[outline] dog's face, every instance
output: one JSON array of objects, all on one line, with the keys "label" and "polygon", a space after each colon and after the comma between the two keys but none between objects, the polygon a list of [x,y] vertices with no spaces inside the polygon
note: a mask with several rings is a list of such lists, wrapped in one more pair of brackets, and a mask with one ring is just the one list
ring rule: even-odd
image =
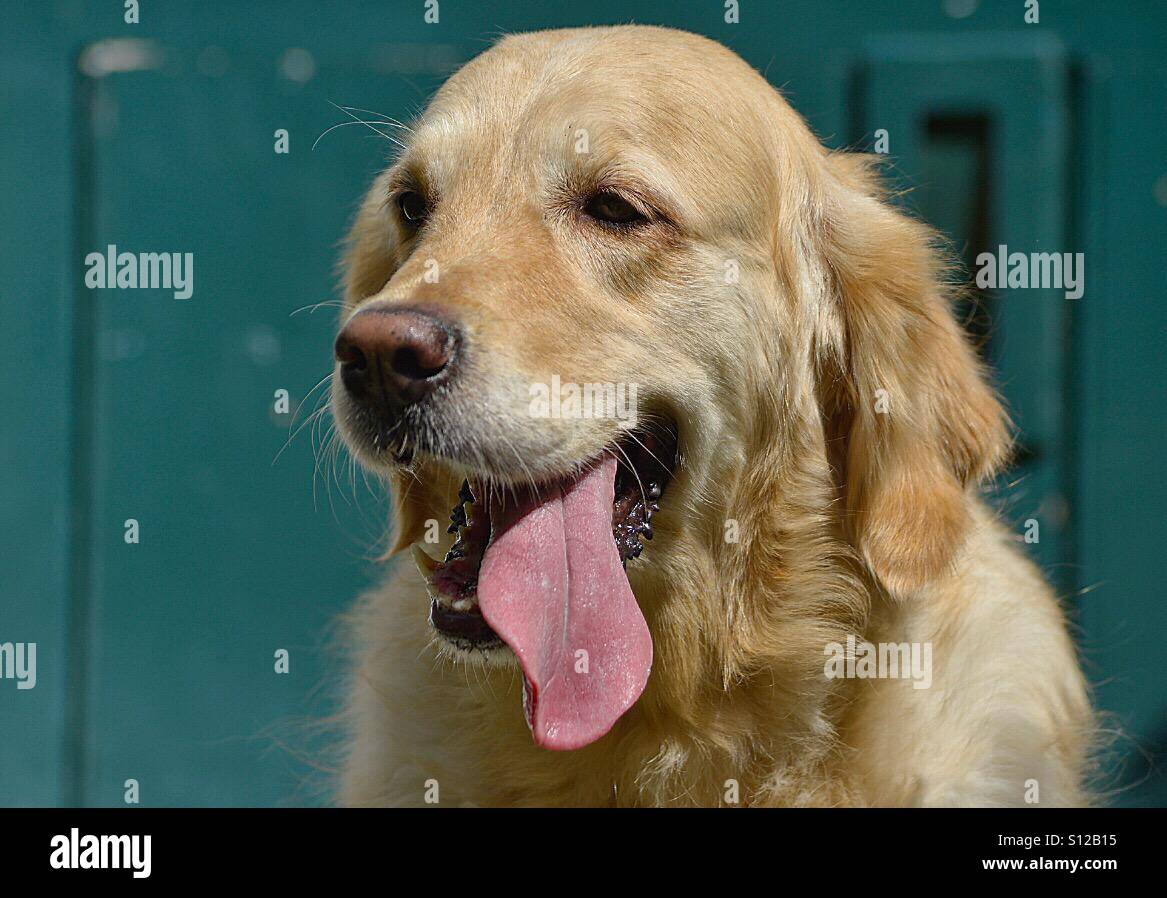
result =
[{"label": "dog's face", "polygon": [[889,591],[904,592],[942,571],[964,528],[964,485],[991,467],[1003,445],[1000,413],[944,305],[924,229],[884,207],[863,164],[827,154],[781,97],[732,53],[702,38],[663,29],[625,27],[508,37],[451,78],[403,139],[401,156],[375,183],[354,225],[333,392],[334,415],[349,447],[367,468],[397,476],[398,549],[422,541],[426,523],[453,509],[455,542],[442,563],[419,554],[437,637],[454,653],[521,662],[526,677],[529,718],[540,744],[568,749],[596,739],[640,695],[655,657],[689,679],[703,671],[698,645],[711,646],[722,673],[778,640],[776,615],[751,587],[796,571],[800,562],[780,557],[797,529],[816,528],[816,545],[839,535]]},{"label": "dog's face", "polygon": [[[378,306],[426,307],[458,345],[439,394],[404,410],[404,424],[389,434],[398,419],[375,413],[363,420],[347,392],[337,391],[339,420],[363,461],[376,468],[395,450],[436,455],[457,472],[502,482],[559,477],[620,439],[630,415],[559,418],[532,414],[532,385],[560,383],[636,385],[636,419],[711,424],[725,406],[725,380],[736,377],[743,334],[753,325],[741,281],[770,277],[768,200],[757,184],[773,178],[763,148],[727,144],[725,134],[760,133],[762,123],[731,89],[711,90],[718,66],[699,47],[668,32],[692,83],[651,71],[639,56],[641,36],[617,31],[601,36],[538,35],[505,41],[452,77],[408,136],[399,159],[374,187],[359,233],[350,313]],[[741,63],[719,47],[720,62]]]}]

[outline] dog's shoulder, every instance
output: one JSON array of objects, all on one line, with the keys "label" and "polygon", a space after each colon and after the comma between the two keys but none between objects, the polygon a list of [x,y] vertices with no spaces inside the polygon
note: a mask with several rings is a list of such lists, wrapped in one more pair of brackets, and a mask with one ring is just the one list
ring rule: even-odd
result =
[{"label": "dog's shoulder", "polygon": [[853,718],[848,740],[856,750],[856,762],[873,803],[972,806],[1023,805],[1053,806],[1078,805],[1088,801],[1079,778],[1086,765],[1094,723],[1085,685],[1063,610],[1055,594],[1020,547],[1018,538],[978,503],[968,541],[952,572],[907,600],[875,610],[871,640],[925,646],[932,666],[926,688],[911,679],[873,680]]}]

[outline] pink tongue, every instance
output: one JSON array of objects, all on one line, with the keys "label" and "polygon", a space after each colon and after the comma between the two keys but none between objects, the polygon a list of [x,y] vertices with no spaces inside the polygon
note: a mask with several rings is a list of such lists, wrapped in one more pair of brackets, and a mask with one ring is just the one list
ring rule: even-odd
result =
[{"label": "pink tongue", "polygon": [[607,456],[572,482],[546,488],[538,497],[519,490],[519,501],[491,502],[492,537],[481,563],[477,589],[480,611],[493,629],[515,651],[526,677],[525,710],[536,744],[548,749],[569,750],[584,746],[603,736],[643,692],[652,663],[652,640],[620,561],[612,530],[616,459]]}]

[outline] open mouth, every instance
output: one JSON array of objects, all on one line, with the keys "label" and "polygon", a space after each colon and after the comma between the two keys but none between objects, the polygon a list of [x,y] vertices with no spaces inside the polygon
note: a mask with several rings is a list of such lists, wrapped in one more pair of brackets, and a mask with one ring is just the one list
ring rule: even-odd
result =
[{"label": "open mouth", "polygon": [[499,486],[468,480],[464,482],[448,528],[457,538],[443,561],[438,562],[414,545],[414,559],[430,587],[430,622],[445,640],[460,649],[486,652],[508,646],[517,657],[525,675],[524,708],[537,745],[567,750],[588,744],[604,734],[642,693],[652,661],[652,646],[647,627],[628,581],[626,568],[653,538],[652,521],[678,462],[676,429],[670,425],[639,429],[570,476],[539,486]]}]

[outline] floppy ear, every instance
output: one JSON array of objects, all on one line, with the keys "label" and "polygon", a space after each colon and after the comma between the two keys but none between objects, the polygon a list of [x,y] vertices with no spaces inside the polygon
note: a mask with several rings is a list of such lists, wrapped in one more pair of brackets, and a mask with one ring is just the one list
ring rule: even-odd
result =
[{"label": "floppy ear", "polygon": [[944,268],[931,229],[887,205],[869,158],[850,153],[827,156],[829,172],[822,232],[836,329],[834,383],[824,390],[830,436],[835,438],[836,464],[841,470],[848,534],[866,563],[893,596],[902,597],[947,570],[970,525],[970,488],[996,470],[1008,453],[1008,421],[967,338],[953,316]]}]

